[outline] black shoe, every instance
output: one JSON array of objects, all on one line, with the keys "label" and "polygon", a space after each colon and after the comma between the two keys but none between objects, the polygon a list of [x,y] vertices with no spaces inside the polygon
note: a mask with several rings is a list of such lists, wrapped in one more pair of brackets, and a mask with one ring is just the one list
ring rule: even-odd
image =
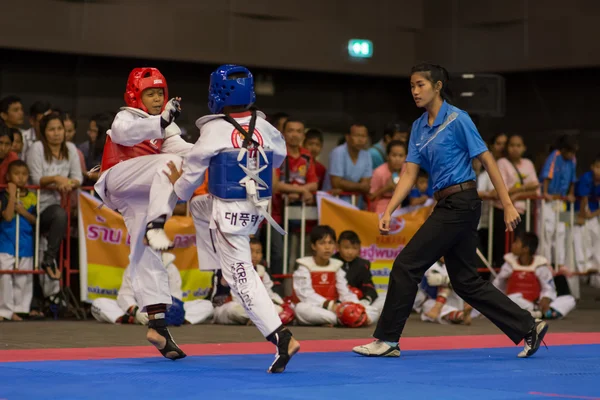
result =
[{"label": "black shoe", "polygon": [[173,360],[181,359],[186,357],[186,355],[178,346],[173,339],[167,327],[165,319],[155,319],[149,320],[148,325],[148,329],[153,329],[166,339],[166,343],[164,347],[159,350],[164,357]]},{"label": "black shoe", "polygon": [[526,358],[531,356],[535,354],[543,342],[546,349],[547,347],[543,340],[545,335],[547,332],[549,327],[545,321],[536,320],[535,324],[531,331],[525,336],[524,341],[525,342],[523,351],[521,351],[518,355],[519,358]]},{"label": "black shoe", "polygon": [[277,349],[276,356],[274,361],[267,371],[270,373],[282,373],[293,356],[300,350],[300,343],[294,339],[290,330],[286,328],[279,328],[277,331],[270,335],[267,339],[276,345]]}]

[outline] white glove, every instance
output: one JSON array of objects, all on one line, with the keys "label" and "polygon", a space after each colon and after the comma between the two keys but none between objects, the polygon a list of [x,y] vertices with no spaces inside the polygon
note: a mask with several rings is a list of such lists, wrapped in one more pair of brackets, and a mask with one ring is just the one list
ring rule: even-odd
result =
[{"label": "white glove", "polygon": [[147,313],[143,312],[142,313],[139,309],[137,310],[136,311],[135,316],[136,322],[140,324],[141,325],[147,325],[149,320],[148,315]]},{"label": "white glove", "polygon": [[445,286],[449,284],[450,282],[449,277],[438,273],[432,273],[427,276],[427,282],[429,286],[434,286],[432,287],[441,286]]},{"label": "white glove", "polygon": [[173,98],[167,102],[161,116],[161,126],[164,130],[168,126],[179,116],[181,109],[180,103],[177,99]]}]

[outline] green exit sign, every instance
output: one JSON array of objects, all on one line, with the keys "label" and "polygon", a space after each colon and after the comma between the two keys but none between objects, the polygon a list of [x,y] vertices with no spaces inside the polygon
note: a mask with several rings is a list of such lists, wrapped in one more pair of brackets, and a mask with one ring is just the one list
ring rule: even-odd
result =
[{"label": "green exit sign", "polygon": [[358,39],[353,39],[348,41],[348,52],[351,57],[358,58],[371,58],[373,54],[373,44],[370,40]]}]

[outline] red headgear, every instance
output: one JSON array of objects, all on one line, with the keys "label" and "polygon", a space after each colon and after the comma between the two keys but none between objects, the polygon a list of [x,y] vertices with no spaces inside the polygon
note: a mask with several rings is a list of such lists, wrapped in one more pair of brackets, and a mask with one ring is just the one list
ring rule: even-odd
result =
[{"label": "red headgear", "polygon": [[336,311],[337,317],[339,321],[342,325],[347,327],[356,328],[368,324],[368,317],[365,309],[363,305],[349,302],[345,302],[338,306]]},{"label": "red headgear", "polygon": [[141,100],[142,93],[145,89],[152,88],[162,88],[164,93],[164,100],[163,109],[168,101],[168,89],[166,80],[157,68],[143,67],[145,68],[136,68],[132,70],[127,81],[126,90],[124,97],[125,102],[129,107],[138,108],[148,113],[147,109],[143,104]]}]

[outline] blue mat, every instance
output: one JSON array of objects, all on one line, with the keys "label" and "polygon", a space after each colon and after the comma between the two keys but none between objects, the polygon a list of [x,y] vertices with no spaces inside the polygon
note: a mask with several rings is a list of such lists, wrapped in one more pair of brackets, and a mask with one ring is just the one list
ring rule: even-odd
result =
[{"label": "blue mat", "polygon": [[272,355],[197,356],[174,362],[159,358],[76,361],[51,361],[0,363],[0,400],[31,399],[163,399],[271,399],[286,400],[341,399],[346,400],[423,399],[481,399],[485,400],[508,399],[600,399],[600,345],[552,346],[548,352],[544,347],[531,359],[516,359],[519,348],[430,351],[405,351],[399,359],[362,358],[349,352],[337,353],[299,353],[283,375],[270,375],[264,372],[273,359]]}]

